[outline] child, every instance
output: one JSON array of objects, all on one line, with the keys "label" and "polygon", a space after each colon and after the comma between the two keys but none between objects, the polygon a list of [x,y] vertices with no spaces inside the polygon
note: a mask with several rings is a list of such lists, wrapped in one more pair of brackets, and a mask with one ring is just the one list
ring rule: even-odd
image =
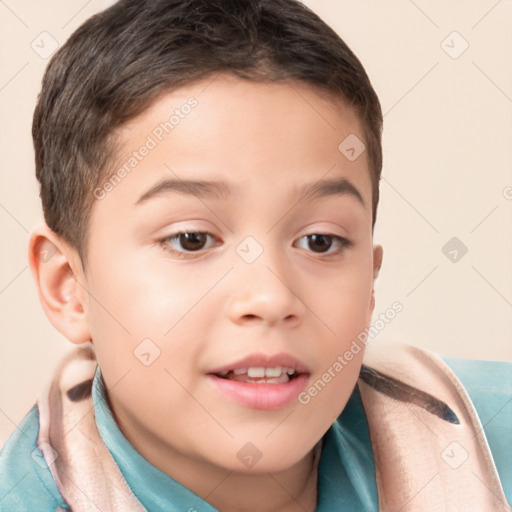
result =
[{"label": "child", "polygon": [[[510,404],[512,389],[509,363],[448,361],[412,346],[369,346],[366,334],[375,306],[373,285],[382,264],[382,247],[373,244],[382,162],[381,139],[382,117],[379,101],[358,59],[330,28],[297,0],[205,0],[161,1],[123,0],[84,23],[50,61],[34,116],[33,133],[45,223],[33,229],[29,243],[29,261],[43,307],[52,324],[77,346],[60,365],[51,383],[0,453],[0,510],[243,511],[507,510],[512,498]],[[395,301],[381,321],[399,313],[403,306]]]}]

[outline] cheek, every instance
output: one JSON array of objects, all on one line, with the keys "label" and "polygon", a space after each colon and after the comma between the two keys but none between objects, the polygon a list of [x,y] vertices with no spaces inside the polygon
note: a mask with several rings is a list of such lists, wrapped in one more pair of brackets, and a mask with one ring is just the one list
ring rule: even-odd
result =
[{"label": "cheek", "polygon": [[314,375],[308,386],[298,397],[299,411],[302,415],[303,421],[320,437],[343,411],[357,382],[361,366],[364,348],[357,347],[358,353],[351,349],[350,361],[346,357],[346,350],[350,348],[346,346],[332,357],[318,373]]},{"label": "cheek", "polygon": [[125,334],[129,333],[133,338],[142,338],[152,335],[160,337],[170,330],[200,297],[201,287],[191,279],[192,275],[179,266],[164,265],[168,262],[151,262],[146,258],[139,256],[130,258],[113,252],[109,259],[102,260],[114,263],[103,264],[91,281],[94,298],[92,302],[92,308],[96,313],[91,316],[91,320],[103,322],[103,328],[109,329],[109,324],[115,329],[122,327]]},{"label": "cheek", "polygon": [[308,278],[307,287],[303,294],[309,299],[304,300],[316,314],[319,320],[323,321],[323,326],[337,337],[346,339],[366,327],[369,320],[369,316],[373,283],[371,264],[366,264],[362,259],[346,265],[342,265],[328,276],[324,276],[321,280]]},{"label": "cheek", "polygon": [[204,294],[204,287],[193,285],[189,273],[167,267],[167,272],[155,265],[148,265],[118,258],[115,265],[105,266],[90,281],[90,302],[88,310],[88,320],[97,358],[106,380],[110,384],[114,384],[130,370],[132,377],[148,383],[145,369],[152,369],[151,381],[155,378],[153,374],[158,371],[166,382],[170,376],[164,373],[165,369],[179,374],[180,381],[190,377],[189,370],[202,348],[201,335],[210,321],[202,303],[197,306]]},{"label": "cheek", "polygon": [[363,252],[359,252],[333,273],[329,279],[321,278],[322,289],[313,287],[315,279],[308,282],[307,296],[310,300],[309,306],[319,321],[318,336],[317,340],[322,349],[318,351],[318,370],[312,377],[310,386],[306,391],[302,404],[312,411],[323,411],[319,415],[327,424],[338,416],[345,405],[357,381],[364,353],[365,346],[358,337],[369,325],[371,313],[370,307],[373,282],[372,261]]}]

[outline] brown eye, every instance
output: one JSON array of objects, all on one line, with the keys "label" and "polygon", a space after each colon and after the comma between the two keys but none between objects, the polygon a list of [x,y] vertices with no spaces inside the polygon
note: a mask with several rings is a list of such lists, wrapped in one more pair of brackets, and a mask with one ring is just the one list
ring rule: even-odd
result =
[{"label": "brown eye", "polygon": [[307,235],[308,240],[308,244],[309,248],[315,252],[324,252],[329,250],[332,245],[333,241],[331,236],[328,235],[318,234]]},{"label": "brown eye", "polygon": [[207,239],[207,233],[193,232],[191,233],[184,233],[180,234],[178,239],[181,245],[185,250],[189,251],[193,251],[202,249],[206,243]]},{"label": "brown eye", "polygon": [[209,244],[209,237],[212,241],[214,237],[210,233],[204,232],[178,232],[167,237],[160,241],[160,243],[164,249],[173,253],[179,253],[184,254],[197,252],[210,247],[213,243],[211,240]]},{"label": "brown eye", "polygon": [[321,254],[334,255],[341,252],[345,248],[351,247],[352,243],[348,239],[335,235],[315,233],[313,234],[307,235],[299,239],[298,246],[315,253]]}]

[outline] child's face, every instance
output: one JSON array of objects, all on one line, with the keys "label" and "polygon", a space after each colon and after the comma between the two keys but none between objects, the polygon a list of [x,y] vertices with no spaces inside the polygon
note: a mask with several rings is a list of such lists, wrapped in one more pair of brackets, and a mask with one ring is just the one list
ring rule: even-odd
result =
[{"label": "child's face", "polygon": [[[363,349],[340,369],[335,364],[371,320],[373,276],[380,256],[372,246],[371,186],[366,151],[352,162],[337,147],[351,133],[364,140],[362,125],[355,113],[340,103],[335,107],[304,85],[257,84],[221,75],[217,79],[188,86],[162,97],[151,108],[121,129],[115,172],[126,163],[130,172],[114,187],[101,188],[90,219],[87,274],[81,277],[89,294],[82,297],[87,322],[115,415],[125,435],[143,455],[164,471],[205,463],[236,471],[252,471],[243,449],[259,459],[252,472],[276,471],[293,466],[305,456],[342,411],[359,375]],[[293,366],[293,360],[302,365],[303,375],[284,384],[245,384],[215,376],[211,372],[238,367]],[[359,192],[362,201],[340,184],[336,193],[305,197],[301,187],[344,178]],[[185,179],[225,183],[229,190],[205,187],[183,189]],[[288,361],[236,363],[257,353],[263,357],[287,354]],[[167,179],[175,182],[148,197],[147,192]],[[323,383],[316,395],[307,391],[319,378]],[[198,233],[187,237],[165,238],[184,231]],[[344,247],[336,237],[348,238],[352,245]],[[167,132],[162,127],[178,108]]]}]

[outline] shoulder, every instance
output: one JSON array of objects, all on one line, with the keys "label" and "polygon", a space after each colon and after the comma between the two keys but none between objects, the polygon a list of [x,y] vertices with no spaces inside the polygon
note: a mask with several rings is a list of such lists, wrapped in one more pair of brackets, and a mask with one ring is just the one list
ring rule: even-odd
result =
[{"label": "shoulder", "polygon": [[472,402],[477,412],[499,474],[508,501],[512,504],[512,362],[505,362],[449,358],[443,357],[444,362],[448,365],[462,383]]},{"label": "shoulder", "polygon": [[65,510],[69,509],[59,493],[50,471],[47,466],[37,446],[37,440],[39,428],[39,416],[37,407],[35,404],[10,437],[0,452],[0,511],[20,512],[37,510],[41,512],[54,512],[60,509]]}]

